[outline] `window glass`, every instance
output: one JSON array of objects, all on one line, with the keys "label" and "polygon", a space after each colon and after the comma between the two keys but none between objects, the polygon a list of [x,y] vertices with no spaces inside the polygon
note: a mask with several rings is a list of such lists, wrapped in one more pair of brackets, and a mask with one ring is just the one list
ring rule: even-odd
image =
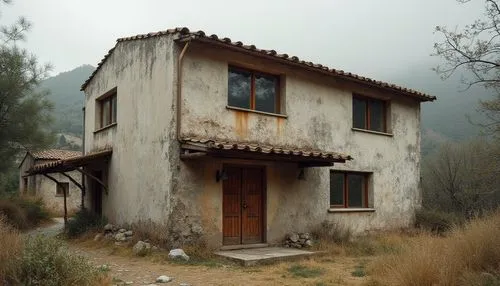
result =
[{"label": "window glass", "polygon": [[116,123],[117,122],[116,117],[117,119],[117,96],[115,95],[111,98],[112,110],[112,123]]},{"label": "window glass", "polygon": [[353,127],[355,128],[366,129],[366,101],[362,99],[356,98],[354,96],[353,101]]},{"label": "window glass", "polygon": [[56,195],[59,196],[63,196],[65,192],[68,197],[69,193],[69,183],[64,182],[62,183],[58,183],[56,186]]},{"label": "window glass", "polygon": [[359,174],[348,174],[347,178],[348,182],[348,206],[351,207],[364,207],[364,175]]},{"label": "window glass", "polygon": [[384,127],[384,114],[385,110],[384,106],[384,102],[379,100],[372,100],[374,101],[370,101],[370,130],[378,131],[381,132],[385,132]]},{"label": "window glass", "polygon": [[268,76],[257,74],[255,76],[255,109],[261,111],[273,113],[277,112],[276,107],[276,96],[277,78],[272,76]]},{"label": "window glass", "polygon": [[228,75],[228,105],[231,106],[250,109],[251,91],[251,74],[247,72],[238,70],[230,69]]},{"label": "window glass", "polygon": [[110,101],[108,100],[104,100],[102,103],[102,127],[104,127],[110,124],[111,117],[110,110]]},{"label": "window glass", "polygon": [[330,175],[330,205],[344,205],[344,174],[342,173],[337,173],[331,172]]}]

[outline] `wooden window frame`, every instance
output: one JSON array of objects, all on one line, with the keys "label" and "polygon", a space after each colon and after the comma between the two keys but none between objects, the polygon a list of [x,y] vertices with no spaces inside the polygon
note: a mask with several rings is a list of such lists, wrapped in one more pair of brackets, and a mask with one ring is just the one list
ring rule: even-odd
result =
[{"label": "wooden window frame", "polygon": [[[387,123],[388,101],[371,97],[361,95],[357,94],[353,94],[353,103],[355,99],[366,102],[365,103],[365,119],[364,128],[359,128],[365,130],[367,130],[377,132],[387,133],[388,132]],[[381,131],[371,129],[371,107],[370,102],[381,102],[383,107],[383,130]],[[352,112],[353,116],[353,128],[358,128],[360,127],[354,127],[354,103]]]},{"label": "wooden window frame", "polygon": [[70,190],[69,186],[69,182],[61,182],[57,184],[56,185],[56,197],[63,197],[64,195],[64,193],[63,192],[59,192],[59,189],[60,185],[64,185],[67,186],[66,192],[66,196],[69,196]]},{"label": "wooden window frame", "polygon": [[[281,85],[281,79],[280,75],[269,73],[259,71],[251,69],[236,66],[232,65],[228,65],[228,75],[231,70],[243,72],[251,74],[251,79],[250,102],[250,110],[260,112],[264,112],[274,114],[281,114],[281,89],[280,91]],[[255,80],[256,75],[260,75],[268,77],[272,77],[277,79],[275,86],[275,111],[271,112],[256,110]],[[228,104],[229,107],[240,108],[242,107],[234,106]],[[228,98],[229,96],[229,89],[228,91]]]},{"label": "wooden window frame", "polygon": [[[346,208],[344,209],[353,208],[369,208],[369,190],[368,186],[369,178],[370,173],[363,172],[343,171],[334,170],[330,170],[330,177],[335,173],[344,175],[343,181],[344,179],[343,190],[343,205],[332,205],[330,200],[330,208]],[[347,179],[349,175],[362,175],[364,182],[363,195],[364,201],[363,206],[359,207],[350,207],[348,204],[349,184]],[[330,187],[330,192],[329,194],[331,199],[331,184]]]},{"label": "wooden window frame", "polygon": [[[99,115],[100,119],[100,128],[104,128],[108,126],[110,126],[116,123],[116,115],[115,113],[113,117],[113,99],[115,99],[115,105],[117,105],[117,94],[116,89],[114,89],[103,97],[99,98],[98,101],[100,113]],[[104,106],[108,101],[109,103],[108,111],[109,113],[109,119],[110,117],[109,123],[105,123],[104,120]]]}]

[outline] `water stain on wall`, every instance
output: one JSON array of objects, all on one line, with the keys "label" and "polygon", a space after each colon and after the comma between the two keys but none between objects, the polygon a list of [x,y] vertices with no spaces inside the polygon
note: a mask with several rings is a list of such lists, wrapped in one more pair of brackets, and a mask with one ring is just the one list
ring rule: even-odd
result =
[{"label": "water stain on wall", "polygon": [[247,136],[248,130],[248,112],[236,111],[234,112],[235,120],[235,131],[240,138],[244,138]]}]

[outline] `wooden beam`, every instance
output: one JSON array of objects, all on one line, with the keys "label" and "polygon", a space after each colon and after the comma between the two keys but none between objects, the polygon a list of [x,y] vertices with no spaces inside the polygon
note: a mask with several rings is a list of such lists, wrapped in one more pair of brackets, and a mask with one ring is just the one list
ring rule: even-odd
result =
[{"label": "wooden beam", "polygon": [[[83,210],[84,206],[84,199],[85,189],[83,185],[78,182],[69,175],[63,172],[59,173],[66,177],[74,184],[80,188],[82,196],[81,197],[81,207]],[[84,178],[82,175],[82,183]]]},{"label": "wooden beam", "polygon": [[208,156],[207,155],[207,153],[203,152],[194,152],[190,153],[185,153],[180,155],[180,159],[182,160],[187,159],[196,159],[204,157]]},{"label": "wooden beam", "polygon": [[94,176],[90,173],[86,171],[82,168],[78,168],[74,169],[85,175],[91,178],[100,184],[104,189],[106,193],[107,195],[108,193],[108,189],[106,185],[101,180]]},{"label": "wooden beam", "polygon": [[82,192],[84,190],[82,185],[78,182],[75,180],[69,175],[64,172],[61,172],[59,173],[66,177],[74,184],[79,187]]}]

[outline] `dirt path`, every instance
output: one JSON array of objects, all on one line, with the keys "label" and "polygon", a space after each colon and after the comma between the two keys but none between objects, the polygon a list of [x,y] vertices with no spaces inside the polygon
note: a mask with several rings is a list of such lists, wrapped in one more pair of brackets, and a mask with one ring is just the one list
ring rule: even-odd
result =
[{"label": "dirt path", "polygon": [[[340,257],[335,259],[327,258],[321,258],[263,266],[247,267],[220,264],[212,267],[195,265],[182,265],[162,260],[155,263],[150,256],[143,258],[111,254],[113,250],[108,248],[92,249],[73,243],[69,248],[77,253],[89,258],[96,265],[107,265],[111,268],[109,273],[114,283],[118,284],[128,282],[132,285],[147,285],[154,282],[159,275],[167,275],[175,280],[165,285],[178,285],[185,283],[192,285],[318,285],[362,285],[367,279],[354,277],[350,274],[361,262],[360,258]],[[313,278],[303,278],[294,276],[288,269],[293,265],[303,265],[309,268],[319,268],[323,270],[323,274]]]},{"label": "dirt path", "polygon": [[31,236],[42,235],[54,237],[60,233],[64,228],[64,218],[54,218],[49,222],[45,224],[34,229],[30,230],[24,234]]},{"label": "dirt path", "polygon": [[[121,247],[108,246],[96,247],[96,245],[89,247],[84,243],[71,241],[67,243],[70,250],[89,259],[96,266],[108,265],[109,269],[109,274],[114,285],[124,285],[127,281],[129,285],[146,285],[154,283],[158,276],[163,275],[175,278],[171,283],[156,285],[179,285],[184,282],[188,285],[299,285],[313,285],[317,286],[324,285],[363,285],[366,281],[366,277],[355,277],[351,274],[357,267],[365,263],[363,258],[340,256],[325,256],[293,262],[285,262],[266,266],[244,267],[222,262],[203,265],[184,265],[171,262],[159,256],[147,257],[136,257],[131,255]],[[63,218],[56,218],[54,223],[37,228],[26,233],[28,235],[41,235],[55,236],[62,230],[64,223]],[[295,276],[289,269],[294,265],[301,265],[309,269],[320,269],[322,273],[315,277],[305,278]]]}]

